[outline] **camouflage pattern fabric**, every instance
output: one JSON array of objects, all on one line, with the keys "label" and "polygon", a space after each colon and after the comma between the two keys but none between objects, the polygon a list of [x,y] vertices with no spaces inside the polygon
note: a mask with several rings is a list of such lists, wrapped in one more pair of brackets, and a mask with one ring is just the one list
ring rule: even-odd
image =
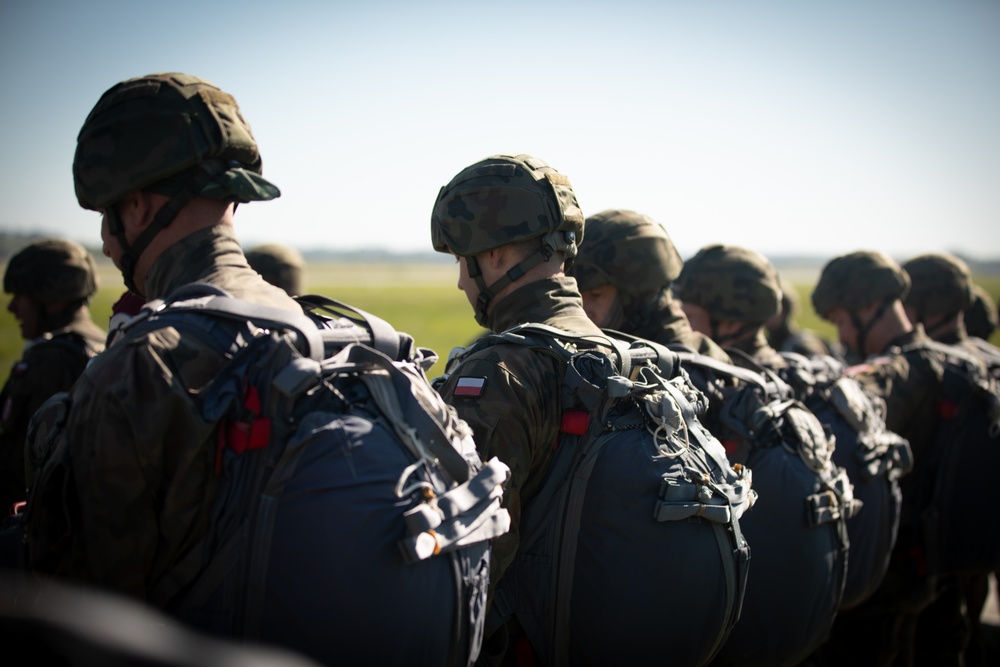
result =
[{"label": "camouflage pattern fabric", "polygon": [[585,222],[587,243],[580,246],[572,271],[582,292],[609,284],[628,294],[659,293],[661,288],[668,287],[681,271],[683,261],[664,228],[647,216],[629,210],[607,210],[588,217]]},{"label": "camouflage pattern fabric", "polygon": [[[169,327],[144,335],[121,338],[88,366],[69,396],[70,412],[29,498],[26,525],[30,566],[39,572],[61,575],[141,599],[203,535],[217,482],[214,470],[215,449],[214,424],[204,422],[188,394],[210,381],[224,359],[210,347]],[[152,266],[145,282],[151,298],[167,295],[184,284],[201,281],[222,288],[238,298],[299,313],[302,309],[281,290],[268,284],[248,266],[231,228],[219,226],[197,231],[165,251]]]},{"label": "camouflage pattern fabric", "polygon": [[[520,537],[519,526],[522,509],[530,503],[546,476],[553,447],[557,440],[562,416],[560,402],[562,375],[559,361],[552,356],[522,346],[498,344],[466,357],[457,367],[448,369],[450,376],[438,389],[443,397],[472,428],[480,457],[497,457],[511,468],[511,478],[506,487],[502,506],[509,510],[511,521],[511,530],[493,542],[489,599],[496,584],[516,554]],[[553,278],[529,283],[498,301],[490,315],[489,326],[492,331],[500,332],[523,322],[541,323],[578,334],[600,334],[600,330],[586,317],[574,280],[567,278]]]},{"label": "camouflage pattern fabric", "polygon": [[26,343],[22,357],[13,366],[9,377],[0,394],[0,512],[6,513],[13,503],[26,500],[25,459],[25,444],[30,418],[46,399],[59,392],[68,391],[83,372],[88,361],[104,349],[105,332],[92,321],[85,311],[79,311],[69,324]]},{"label": "camouflage pattern fabric", "polygon": [[98,286],[95,263],[90,253],[80,245],[69,240],[52,238],[33,242],[11,257],[5,270],[4,292],[26,294],[39,303],[51,303],[61,301],[88,301],[97,290]]},{"label": "camouflage pattern fabric", "polygon": [[714,340],[692,328],[679,303],[672,297],[669,289],[663,289],[650,300],[644,303],[627,304],[624,310],[625,319],[620,328],[625,333],[652,341],[666,346],[681,345],[702,354],[727,363],[732,363],[730,357]]},{"label": "camouflage pattern fabric", "polygon": [[854,312],[876,301],[884,301],[891,298],[905,299],[910,286],[910,279],[895,260],[883,253],[875,251],[858,251],[832,259],[823,268],[818,282],[814,289],[811,299],[816,312],[825,319],[833,308],[838,307]]},{"label": "camouflage pattern fabric", "polygon": [[902,265],[910,279],[911,285],[903,303],[917,312],[920,320],[929,315],[944,315],[951,316],[965,309],[972,303],[973,297],[971,272],[965,262],[954,256],[943,254],[925,254],[909,260]]},{"label": "camouflage pattern fabric", "polygon": [[234,98],[211,83],[195,76],[179,73],[161,73],[125,80],[106,91],[87,117],[80,131],[73,163],[73,175],[78,202],[85,209],[102,210],[132,191],[149,188],[209,160],[227,164],[215,181],[207,185],[203,195],[239,201],[267,200],[279,196],[277,188],[261,177],[262,161],[250,127],[242,115]]},{"label": "camouflage pattern fabric", "polygon": [[494,155],[464,169],[440,190],[432,210],[431,229],[432,244],[436,251],[464,256],[472,256],[508,244],[527,240],[557,231],[569,232],[575,235],[575,245],[569,256],[574,255],[584,236],[584,218],[568,178],[537,158],[527,155]]},{"label": "camouflage pattern fabric", "polygon": [[682,301],[698,305],[705,309],[714,320],[762,324],[780,312],[782,293],[777,274],[770,262],[761,254],[745,248],[717,244],[704,247],[693,257],[684,262],[684,266],[673,286],[674,295]]}]

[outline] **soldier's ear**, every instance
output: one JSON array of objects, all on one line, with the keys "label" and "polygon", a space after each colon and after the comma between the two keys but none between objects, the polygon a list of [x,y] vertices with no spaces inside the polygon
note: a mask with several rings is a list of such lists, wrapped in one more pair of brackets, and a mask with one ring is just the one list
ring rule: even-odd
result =
[{"label": "soldier's ear", "polygon": [[141,191],[133,191],[121,199],[117,204],[117,208],[128,239],[133,240],[139,236],[148,226],[152,220],[156,212],[153,200],[154,196],[149,193]]}]

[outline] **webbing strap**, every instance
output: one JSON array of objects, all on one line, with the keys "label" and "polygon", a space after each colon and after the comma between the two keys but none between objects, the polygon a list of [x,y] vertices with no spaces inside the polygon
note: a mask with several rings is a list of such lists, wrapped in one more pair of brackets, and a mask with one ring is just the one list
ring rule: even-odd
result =
[{"label": "webbing strap", "polygon": [[[400,334],[386,321],[370,313],[326,296],[312,294],[295,297],[298,302],[308,309],[318,309],[332,316],[345,318],[353,322],[370,334],[370,340],[359,340],[358,342],[369,345],[394,360],[400,360],[401,348]],[[322,333],[335,341],[338,330],[333,329]]]},{"label": "webbing strap", "polygon": [[509,468],[495,457],[470,480],[435,498],[433,503],[421,503],[404,514],[408,530],[414,535],[436,528],[444,522],[459,516],[480,504],[484,498],[503,495],[501,487],[509,477]]},{"label": "webbing strap", "polygon": [[220,288],[202,283],[192,283],[179,289],[165,299],[154,300],[146,304],[142,312],[124,327],[129,328],[144,321],[154,319],[162,312],[182,313],[187,312],[216,316],[240,322],[249,321],[262,328],[274,328],[294,331],[304,344],[303,355],[320,361],[324,358],[324,348],[321,336],[314,322],[303,313],[298,313],[275,307],[256,304],[233,297]]}]

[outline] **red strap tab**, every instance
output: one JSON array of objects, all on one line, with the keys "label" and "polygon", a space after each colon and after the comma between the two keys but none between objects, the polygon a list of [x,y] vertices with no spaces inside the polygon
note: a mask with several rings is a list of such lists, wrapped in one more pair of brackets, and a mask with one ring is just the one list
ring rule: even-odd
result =
[{"label": "red strap tab", "polygon": [[734,439],[724,439],[720,441],[723,446],[728,456],[735,453],[739,446],[741,441]]},{"label": "red strap tab", "polygon": [[580,436],[587,432],[589,424],[589,413],[583,410],[570,410],[563,413],[561,420],[560,431],[568,434]]},{"label": "red strap tab", "polygon": [[271,435],[271,424],[269,418],[260,417],[262,406],[258,389],[249,383],[245,383],[244,390],[244,420],[227,422],[219,425],[217,432],[217,443],[215,467],[216,472],[221,472],[223,449],[227,447],[240,455],[249,450],[261,449],[267,446]]},{"label": "red strap tab", "polygon": [[953,401],[943,399],[939,399],[936,404],[937,411],[942,419],[948,420],[953,419],[959,416],[960,410],[958,404]]}]

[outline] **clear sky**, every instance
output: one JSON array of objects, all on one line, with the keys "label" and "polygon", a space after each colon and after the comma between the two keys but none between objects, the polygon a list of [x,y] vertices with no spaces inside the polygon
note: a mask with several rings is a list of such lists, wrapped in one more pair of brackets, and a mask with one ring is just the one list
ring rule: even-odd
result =
[{"label": "clear sky", "polygon": [[239,207],[235,224],[244,243],[279,242],[301,248],[429,250],[429,215],[438,189],[463,167],[494,153],[530,153],[569,176],[586,215],[610,208],[636,209],[663,223],[685,257],[715,241],[743,245],[768,254],[801,253],[828,256],[858,249],[880,249],[904,259],[920,252],[950,250],[983,259],[1000,257],[1000,0],[652,0],[456,2],[367,0],[346,2],[0,0],[0,229],[58,233],[95,245],[99,242],[99,217],[77,207],[70,168],[78,129],[103,91],[123,79],[159,71],[183,71],[205,77],[236,97],[260,144],[266,176],[282,189],[281,199]]}]

